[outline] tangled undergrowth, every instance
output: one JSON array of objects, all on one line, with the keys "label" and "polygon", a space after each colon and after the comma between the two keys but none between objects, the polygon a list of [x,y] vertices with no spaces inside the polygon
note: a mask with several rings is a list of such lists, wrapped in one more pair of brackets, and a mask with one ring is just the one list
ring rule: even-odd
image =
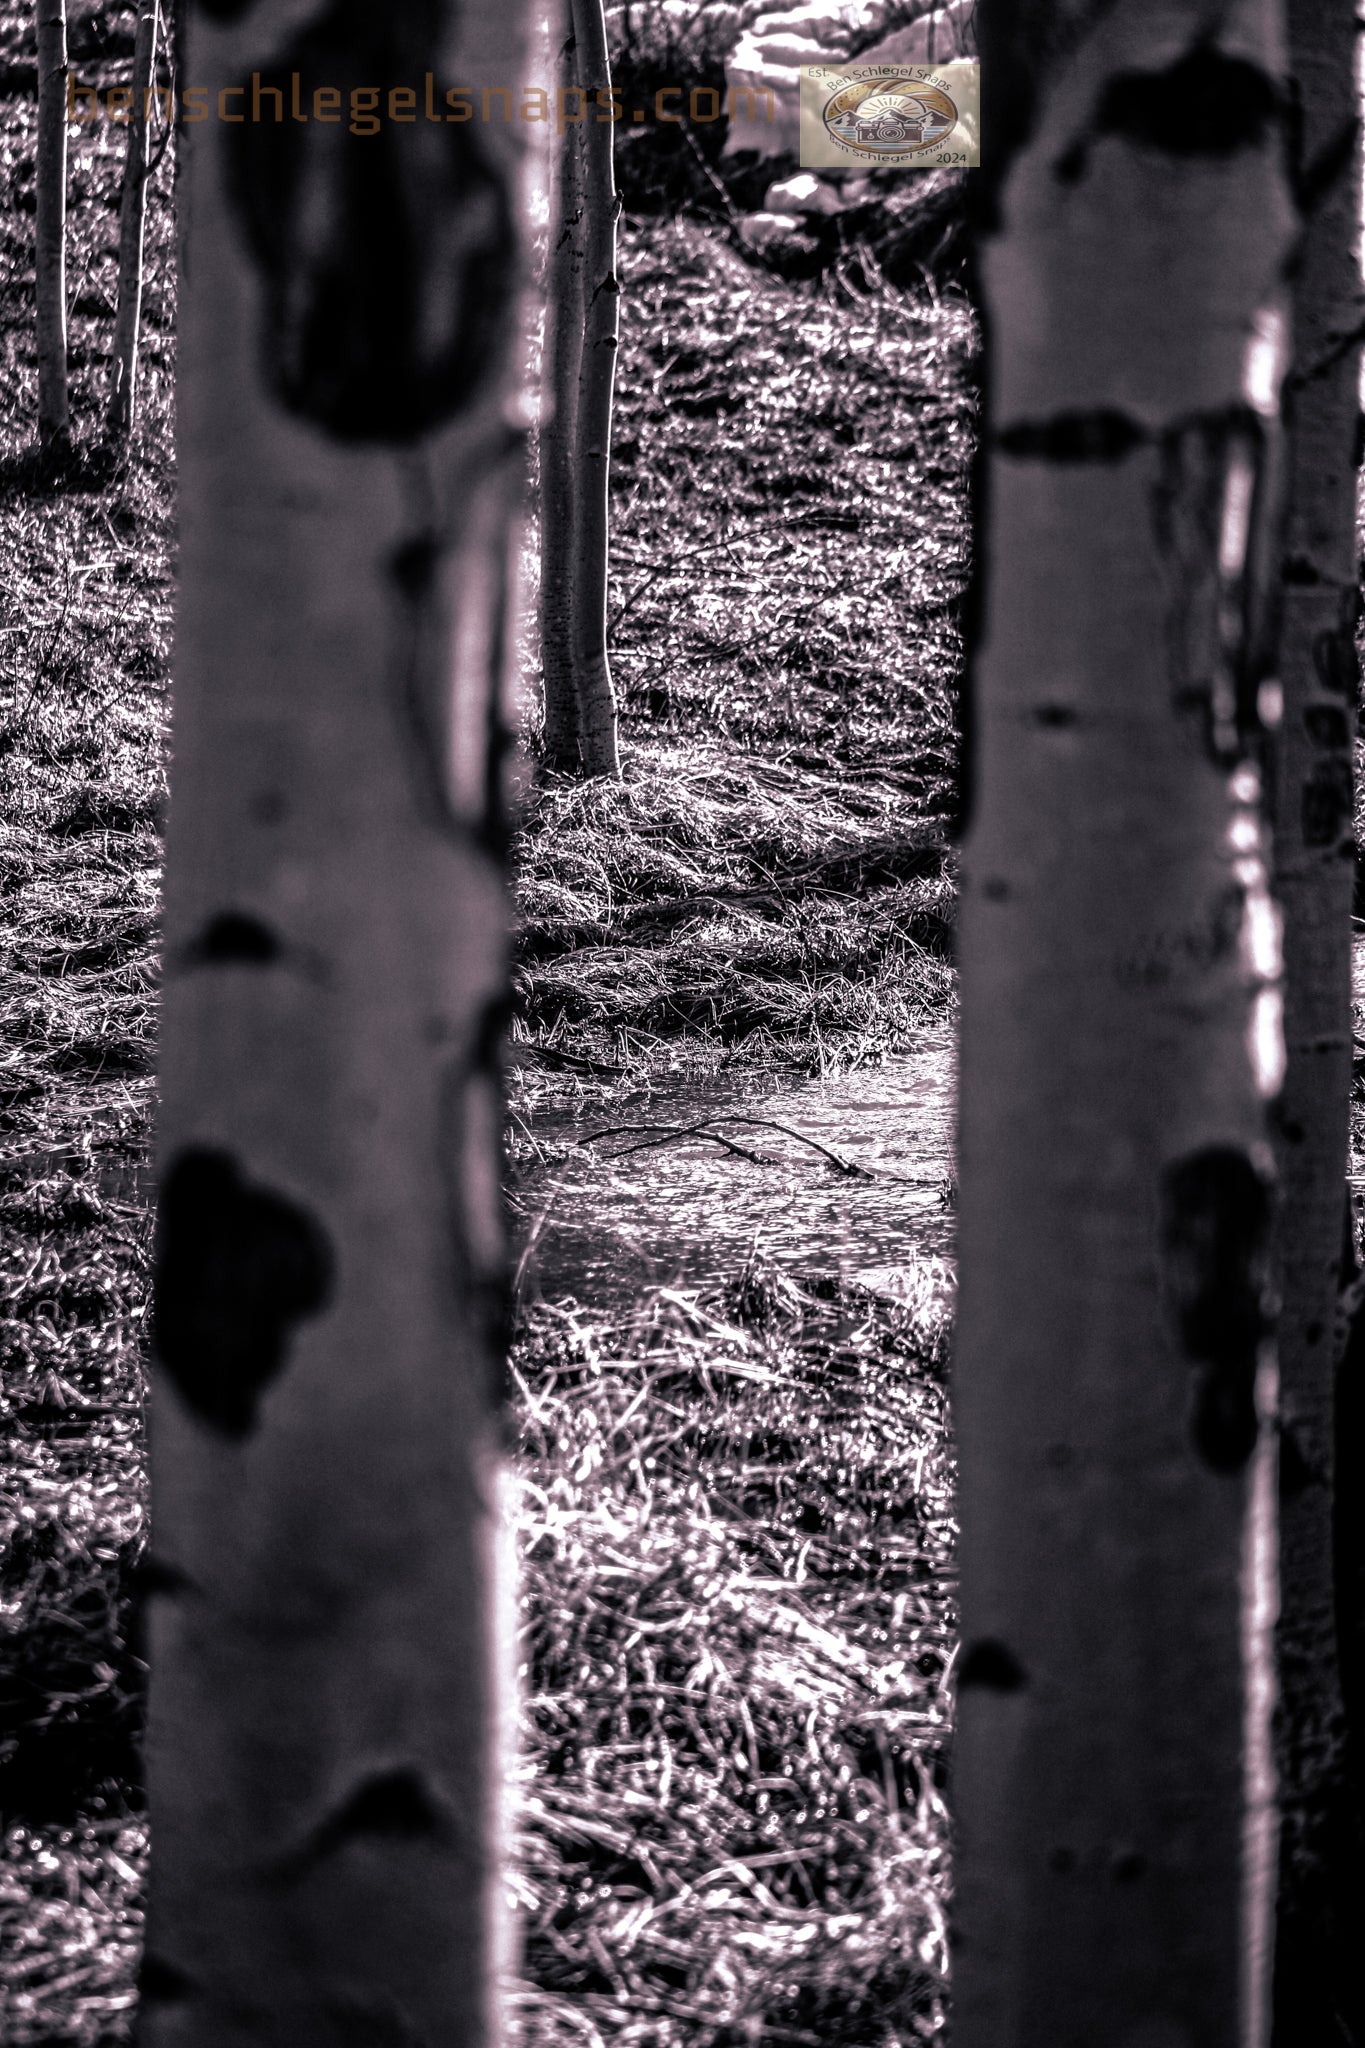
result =
[{"label": "tangled undergrowth", "polygon": [[519,1085],[529,1095],[637,1087],[662,1074],[740,1063],[825,1072],[905,1049],[918,1021],[951,1000],[952,863],[948,843],[955,768],[960,599],[967,565],[966,480],[974,430],[973,316],[960,292],[876,293],[849,304],[757,274],[702,225],[677,221],[643,223],[628,236],[615,491],[613,658],[626,746],[622,784],[544,780],[529,799],[518,848],[518,1014],[513,1034]]},{"label": "tangled undergrowth", "polygon": [[624,255],[623,284],[631,315],[624,332],[612,480],[616,494],[612,647],[628,738],[678,729],[780,754],[794,766],[894,774],[916,809],[944,808],[956,758],[954,707],[960,652],[958,619],[967,561],[966,475],[975,433],[974,315],[960,290],[872,293],[848,304],[829,291],[796,291],[754,270],[721,240],[689,221],[642,224]]},{"label": "tangled undergrowth", "polygon": [[907,816],[904,790],[876,775],[846,781],[752,753],[691,741],[658,740],[632,754],[623,783],[547,782],[530,798],[518,890],[517,1009],[512,1054],[532,1094],[554,1078],[582,1089],[629,1086],[670,1071],[696,1073],[724,1064],[825,1072],[905,1049],[917,1025],[949,1002],[954,891],[941,821]]},{"label": "tangled undergrowth", "polygon": [[[160,852],[173,565],[173,260],[168,157],[151,184],[140,419],[126,460],[98,448],[113,315],[122,134],[101,123],[72,146],[68,288],[72,413],[79,458],[60,476],[34,456],[32,11],[7,8],[0,23],[5,118],[0,136],[0,370],[4,425],[0,465],[0,899],[0,1417],[6,1451],[0,1473],[0,2036],[15,2048],[89,2048],[126,2039],[134,2003],[146,1854],[138,1751],[144,1687],[131,1604],[144,1530],[142,1415]],[[72,7],[72,46],[86,76],[112,85],[125,76],[133,16]]]},{"label": "tangled undergrowth", "polygon": [[576,1307],[538,1307],[513,1360],[521,1391],[520,1524],[527,1600],[522,1830],[516,1879],[534,1991],[520,2001],[526,2041],[647,2044],[838,2043],[857,2048],[933,2038],[943,2026],[948,1872],[943,1788],[952,1654],[952,1475],[942,1370],[951,1283],[938,1262],[923,1262],[902,1302],[750,1267],[715,1299],[660,1292],[622,1324],[600,1327]]}]

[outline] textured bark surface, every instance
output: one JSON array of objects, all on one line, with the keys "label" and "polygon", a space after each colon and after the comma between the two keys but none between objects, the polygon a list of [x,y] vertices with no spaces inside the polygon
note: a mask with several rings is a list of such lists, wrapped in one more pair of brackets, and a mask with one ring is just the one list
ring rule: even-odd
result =
[{"label": "textured bark surface", "polygon": [[578,77],[592,111],[575,135],[582,152],[581,186],[584,217],[583,326],[575,419],[573,579],[571,625],[582,765],[587,774],[619,774],[617,712],[607,646],[609,475],[614,386],[619,324],[620,290],[616,272],[616,226],[619,207],[614,185],[612,124],[601,118],[598,94],[610,90],[610,78],[604,0],[571,0]]},{"label": "textured bark surface", "polygon": [[128,128],[128,142],[121,199],[116,317],[107,426],[111,438],[126,438],[135,417],[137,361],[143,280],[143,258],[149,129],[147,96],[153,76],[160,0],[139,0],[135,37],[132,81],[133,101]]},{"label": "textured bark surface", "polygon": [[39,427],[40,441],[46,446],[60,445],[69,437],[65,261],[67,140],[66,119],[68,68],[65,0],[37,0],[38,130],[36,161],[36,247],[35,280]]},{"label": "textured bark surface", "polygon": [[1266,885],[1259,777],[1245,750],[1260,661],[1276,379],[1267,369],[1291,225],[1277,93],[1283,60],[1278,7],[1117,0],[1117,5],[982,10],[994,227],[980,254],[989,370],[973,696],[974,795],[964,848],[957,1419],[962,1464],[955,2044],[970,2048],[1249,2048],[1265,2039],[1275,1846],[1270,1738],[1274,1553],[1273,1354],[1266,1343],[1272,1167],[1265,1110],[1282,1066],[1275,920]]},{"label": "textured bark surface", "polygon": [[466,131],[422,119],[423,75],[495,83],[521,77],[525,8],[500,0],[313,13],[273,0],[193,21],[185,74],[210,89],[291,84],[415,86],[419,119],[356,138],[342,125],[207,122],[186,132],[180,313],[181,562],[166,909],[152,1459],[150,1783],[154,1856],[141,2039],[157,2048],[289,2048],[424,2043],[480,2048],[498,2038],[496,1971],[505,1946],[496,1858],[508,1717],[511,1607],[500,1511],[500,1395],[506,1292],[500,1189],[500,1045],[506,981],[501,785],[514,535],[526,458],[510,385],[520,262],[514,195],[520,125]]},{"label": "textured bark surface", "polygon": [[[1283,1191],[1280,1276],[1281,1458],[1281,1612],[1278,1635],[1283,1832],[1276,1964],[1275,2037],[1278,2047],[1365,2040],[1365,1867],[1358,1806],[1350,1785],[1337,1652],[1333,1560],[1334,1410],[1351,1061],[1351,911],[1354,871],[1352,743],[1358,687],[1354,639],[1357,598],[1355,498],[1361,288],[1358,256],[1360,171],[1355,74],[1356,19],[1352,0],[1288,0],[1293,172],[1302,233],[1293,278],[1293,360],[1285,391],[1289,500],[1283,546],[1279,665],[1284,717],[1274,747],[1276,892],[1284,912],[1286,1079],[1278,1116],[1277,1148]],[[1344,1474],[1348,1487],[1359,1485],[1357,1450]]]},{"label": "textured bark surface", "polygon": [[[551,228],[546,284],[545,367],[545,413],[539,438],[541,547],[540,618],[545,710],[543,746],[546,765],[566,772],[579,766],[579,722],[572,638],[576,420],[580,366],[583,346],[586,238],[581,149],[575,130],[569,127],[554,153]],[[577,51],[566,0],[563,23],[554,41],[557,48],[556,85],[561,94],[579,93]],[[558,102],[574,108],[575,99]]]}]

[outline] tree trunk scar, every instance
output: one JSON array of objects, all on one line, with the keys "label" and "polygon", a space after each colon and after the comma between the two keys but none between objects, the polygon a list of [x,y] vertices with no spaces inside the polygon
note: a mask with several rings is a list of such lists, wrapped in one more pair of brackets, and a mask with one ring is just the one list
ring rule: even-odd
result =
[{"label": "tree trunk scar", "polygon": [[277,934],[254,914],[230,910],[216,915],[186,950],[184,958],[189,965],[243,964],[257,966],[271,965],[281,957],[282,947]]},{"label": "tree trunk scar", "polygon": [[328,985],[333,977],[326,958],[317,948],[289,941],[253,910],[234,908],[214,914],[197,935],[168,960],[168,972],[183,973],[232,967],[262,970],[277,966],[298,973],[316,985]]},{"label": "tree trunk scar", "polygon": [[1355,860],[1354,815],[1354,774],[1350,710],[1354,710],[1358,690],[1355,643],[1358,594],[1354,587],[1341,593],[1341,626],[1318,634],[1312,645],[1313,671],[1319,688],[1330,701],[1307,702],[1302,711],[1303,730],[1319,755],[1308,764],[1300,789],[1300,830],[1305,849],[1336,848],[1343,858]]},{"label": "tree trunk scar", "polygon": [[187,2003],[200,1989],[186,1973],[162,1957],[149,1951],[144,1955],[138,1974],[138,2004],[167,2006]]},{"label": "tree trunk scar", "polygon": [[1358,589],[1353,588],[1343,593],[1342,622],[1335,631],[1321,633],[1314,642],[1313,659],[1316,672],[1324,689],[1343,697],[1353,709],[1356,705],[1358,690],[1358,670],[1355,643],[1355,636],[1360,600]]},{"label": "tree trunk scar", "polygon": [[1044,461],[1058,465],[1119,462],[1150,438],[1146,430],[1128,414],[1114,409],[1061,413],[1046,421],[1019,421],[999,430],[995,440],[1001,452],[1015,459]]},{"label": "tree trunk scar", "polygon": [[1162,70],[1120,72],[1107,82],[1087,133],[1073,141],[1054,164],[1054,176],[1063,184],[1074,184],[1084,177],[1093,143],[1106,136],[1117,137],[1140,149],[1153,150],[1177,158],[1222,158],[1261,147],[1281,114],[1280,94],[1274,80],[1260,66],[1200,44]]},{"label": "tree trunk scar", "polygon": [[[500,362],[514,299],[516,239],[505,182],[473,127],[384,119],[383,91],[430,68],[442,11],[434,0],[414,0],[402,9],[372,8],[363,0],[335,0],[326,14],[302,30],[274,62],[242,83],[254,116],[225,137],[232,200],[264,283],[263,353],[267,380],[283,407],[344,442],[409,443],[469,409]],[[288,107],[295,72],[308,94],[320,86],[367,95],[369,132],[351,133],[355,123],[275,120],[271,110]]]},{"label": "tree trunk scar", "polygon": [[1360,124],[1355,117],[1341,124],[1334,135],[1310,162],[1303,162],[1302,137],[1303,111],[1296,81],[1289,102],[1288,121],[1292,195],[1300,216],[1310,216],[1333,192],[1342,178],[1353,173]]},{"label": "tree trunk scar", "polygon": [[1134,934],[1132,942],[1114,966],[1117,985],[1133,990],[1159,988],[1180,984],[1201,976],[1236,952],[1245,922],[1247,892],[1241,883],[1232,883],[1209,902],[1206,919],[1199,925]]},{"label": "tree trunk scar", "polygon": [[[511,1005],[504,993],[485,1004],[467,1051],[450,1064],[441,1082],[439,1114],[439,1151],[448,1221],[447,1238],[452,1248],[452,1283],[471,1305],[489,1357],[504,1359],[512,1322],[512,1294],[506,1252],[509,1233],[505,1174],[491,1177],[485,1169],[488,1156],[502,1157],[502,1110],[504,1041]],[[508,1384],[500,1365],[492,1402],[499,1411],[504,1407]]]},{"label": "tree trunk scar", "polygon": [[1153,522],[1160,557],[1168,577],[1167,650],[1172,705],[1178,713],[1196,716],[1205,752],[1215,765],[1228,769],[1244,758],[1261,731],[1256,692],[1272,669],[1277,623],[1266,586],[1267,541],[1280,512],[1279,492],[1265,423],[1248,405],[1178,422],[1159,436],[1160,475],[1153,493]]},{"label": "tree trunk scar", "polygon": [[158,1357],[193,1415],[228,1438],[243,1439],[257,1428],[259,1398],[285,1368],[293,1324],[324,1309],[332,1291],[334,1260],[328,1239],[319,1221],[290,1197],[249,1184],[228,1152],[190,1147],[174,1158],[163,1180],[157,1223],[153,1340]]},{"label": "tree trunk scar", "polygon": [[272,1866],[272,1874],[278,1881],[295,1882],[307,1876],[313,1867],[357,1841],[376,1838],[401,1843],[450,1843],[457,1835],[455,1819],[448,1802],[432,1783],[429,1773],[418,1764],[406,1763],[367,1772],[334,1809],[314,1827],[300,1846],[280,1857]]},{"label": "tree trunk scar", "polygon": [[1333,336],[1331,345],[1310,362],[1295,370],[1288,381],[1288,390],[1300,390],[1323,377],[1365,338],[1365,319],[1348,329]]},{"label": "tree trunk scar", "polygon": [[1327,1474],[1307,1458],[1298,1434],[1282,1416],[1279,1432],[1279,1495],[1282,1502],[1292,1500],[1311,1486],[1323,1487],[1327,1484]]},{"label": "tree trunk scar", "polygon": [[1273,1182],[1244,1150],[1213,1145],[1174,1162],[1163,1172],[1160,1190],[1160,1250],[1163,1291],[1183,1354],[1196,1367],[1191,1434],[1199,1456],[1216,1472],[1240,1471],[1250,1457],[1260,1433],[1255,1388],[1260,1345],[1268,1330],[1269,1240]]},{"label": "tree trunk scar", "polygon": [[994,1638],[982,1638],[965,1649],[959,1670],[957,1683],[959,1690],[976,1686],[1000,1693],[1016,1692],[1027,1686],[1027,1675],[1016,1656],[1005,1644]]},{"label": "tree trunk scar", "polygon": [[[413,529],[388,560],[388,580],[396,605],[390,686],[415,799],[429,825],[461,845],[471,843],[500,862],[510,840],[504,779],[514,739],[505,704],[509,611],[514,594],[503,550],[485,551],[482,575],[466,576],[452,599],[445,586],[445,566],[456,550],[455,529],[465,506],[440,515],[425,471],[417,465],[413,495],[417,503]],[[483,682],[476,713],[457,734],[452,726],[451,645],[463,638],[460,666]],[[501,469],[495,489],[520,488],[526,466],[526,435],[509,427],[495,455],[485,463],[488,476]]]},{"label": "tree trunk scar", "polygon": [[1332,751],[1343,750],[1349,745],[1349,730],[1345,712],[1336,706],[1311,705],[1304,710],[1303,719],[1306,732],[1316,745]]},{"label": "tree trunk scar", "polygon": [[1327,847],[1341,841],[1345,852],[1354,857],[1354,842],[1349,839],[1354,797],[1352,766],[1348,758],[1337,758],[1316,763],[1302,786],[1302,832],[1306,847]]},{"label": "tree trunk scar", "polygon": [[442,624],[438,579],[446,542],[434,529],[424,527],[399,544],[389,561],[389,576],[398,611],[395,635],[393,695],[399,710],[405,756],[420,809],[433,828],[459,838],[461,832],[451,804],[446,763],[449,732],[448,677],[444,657],[447,643]]},{"label": "tree trunk scar", "polygon": [[500,553],[493,567],[497,583],[493,593],[487,654],[486,743],[484,750],[484,784],[482,817],[472,831],[476,843],[502,867],[511,849],[510,801],[506,778],[517,740],[507,710],[505,685],[513,595],[508,558]]}]

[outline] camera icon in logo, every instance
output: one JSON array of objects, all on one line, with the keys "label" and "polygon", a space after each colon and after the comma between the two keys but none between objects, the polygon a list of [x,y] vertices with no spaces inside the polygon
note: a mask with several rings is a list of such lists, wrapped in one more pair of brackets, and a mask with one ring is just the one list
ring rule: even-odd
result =
[{"label": "camera icon in logo", "polygon": [[874,160],[893,153],[898,156],[934,148],[952,132],[959,119],[959,109],[946,92],[918,77],[862,79],[845,87],[830,98],[822,111],[827,131],[843,145]]}]

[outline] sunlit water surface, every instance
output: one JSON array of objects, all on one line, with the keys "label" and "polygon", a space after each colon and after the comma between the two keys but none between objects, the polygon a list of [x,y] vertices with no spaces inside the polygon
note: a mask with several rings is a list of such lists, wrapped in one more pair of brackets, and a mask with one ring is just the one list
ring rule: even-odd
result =
[{"label": "sunlit water surface", "polygon": [[[795,1081],[733,1073],[654,1092],[630,1106],[587,1114],[543,1113],[522,1127],[544,1154],[522,1164],[517,1191],[522,1290],[603,1308],[631,1299],[650,1285],[701,1284],[735,1273],[753,1253],[804,1274],[826,1274],[897,1292],[899,1273],[929,1255],[951,1256],[953,1236],[951,1193],[955,1074],[951,1032],[936,1027],[913,1053],[877,1067],[822,1079]],[[736,1156],[710,1136],[667,1137],[648,1126],[686,1127],[701,1124],[762,1160]],[[804,1140],[816,1141],[862,1172],[847,1175]]]}]

